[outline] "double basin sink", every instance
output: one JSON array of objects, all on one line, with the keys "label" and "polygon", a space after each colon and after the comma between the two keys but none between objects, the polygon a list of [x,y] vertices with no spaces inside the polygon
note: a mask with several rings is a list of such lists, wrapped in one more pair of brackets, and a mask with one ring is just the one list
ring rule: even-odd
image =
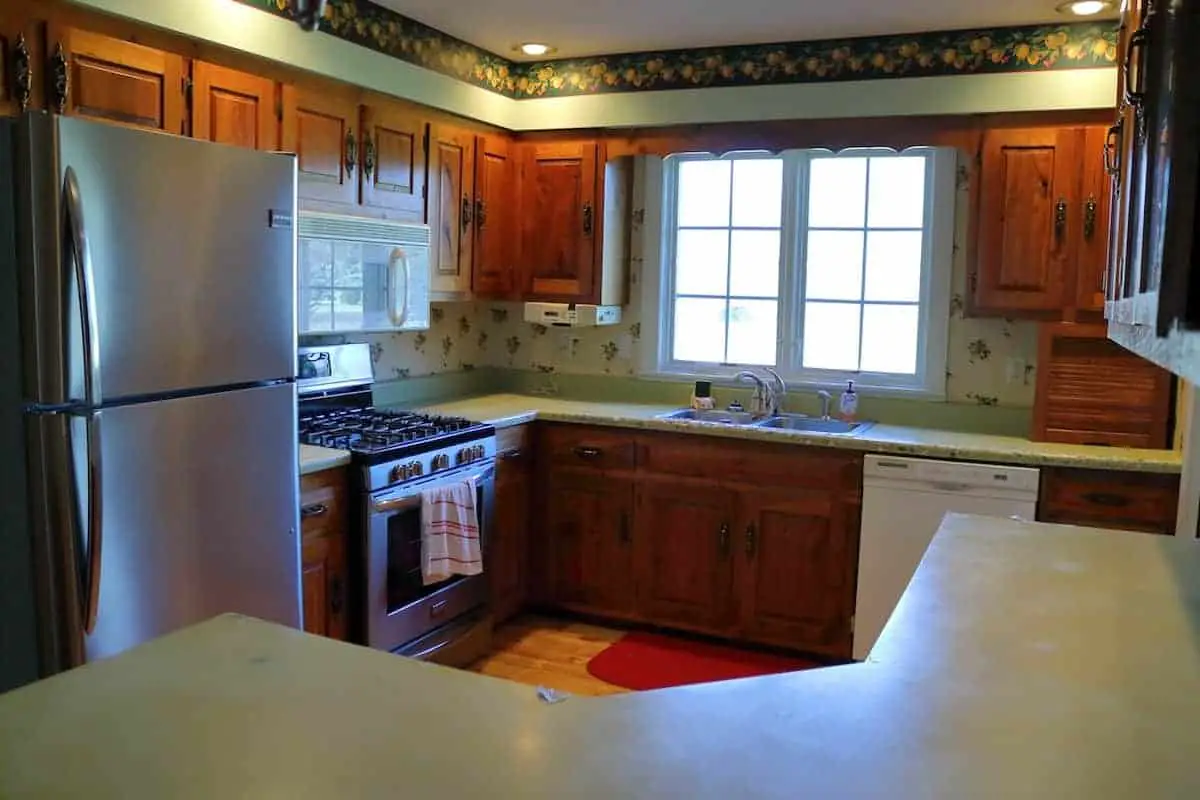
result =
[{"label": "double basin sink", "polygon": [[873,424],[869,422],[849,422],[833,419],[824,419],[795,414],[780,414],[766,417],[756,416],[748,412],[683,409],[662,415],[658,418],[668,420],[712,423],[751,428],[788,430],[831,435],[850,436],[859,435]]}]

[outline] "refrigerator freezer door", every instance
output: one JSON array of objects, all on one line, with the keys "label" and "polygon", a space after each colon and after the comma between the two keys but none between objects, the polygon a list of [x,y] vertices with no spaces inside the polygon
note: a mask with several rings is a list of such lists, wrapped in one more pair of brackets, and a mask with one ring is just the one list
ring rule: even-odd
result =
[{"label": "refrigerator freezer door", "polygon": [[[77,537],[82,545],[99,546],[100,568],[94,629],[85,638],[86,660],[109,657],[148,640],[224,612],[237,612],[299,628],[301,610],[295,386],[285,384],[101,410],[102,530]],[[71,418],[76,461],[83,459],[84,418]],[[86,493],[80,490],[77,502],[86,507]]]},{"label": "refrigerator freezer door", "polygon": [[[23,302],[32,303],[38,367],[32,401],[47,404],[82,400],[83,357],[80,308],[86,306],[75,282],[70,238],[61,233],[80,226],[92,266],[102,393],[98,403],[294,377],[296,336],[295,313],[295,159],[72,118],[30,114],[23,121],[18,165],[23,169],[18,181],[29,201],[21,219],[22,269],[32,271],[31,291]],[[71,170],[79,201],[72,210],[72,193],[63,189]]]}]

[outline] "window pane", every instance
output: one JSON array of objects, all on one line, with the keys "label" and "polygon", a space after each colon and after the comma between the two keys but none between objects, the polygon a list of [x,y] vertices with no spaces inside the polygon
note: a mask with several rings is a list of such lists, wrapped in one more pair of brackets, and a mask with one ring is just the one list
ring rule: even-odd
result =
[{"label": "window pane", "polygon": [[805,313],[803,347],[803,368],[858,371],[859,325],[860,305],[854,304],[814,302],[805,304]]},{"label": "window pane", "polygon": [[674,326],[673,356],[675,360],[716,363],[724,362],[726,300],[681,298],[676,300]]},{"label": "window pane", "polygon": [[806,299],[830,299],[861,300],[863,257],[863,233],[859,231],[811,231],[808,236],[808,246],[806,258]]},{"label": "window pane", "polygon": [[867,245],[865,299],[875,301],[894,301],[917,302],[920,298],[922,247],[923,232],[919,231],[872,231],[867,234]]},{"label": "window pane", "polygon": [[676,257],[676,294],[725,295],[727,290],[728,251],[729,233],[724,230],[679,230]]},{"label": "window pane", "polygon": [[678,225],[682,227],[729,226],[730,192],[730,161],[680,161],[679,166],[678,195]]},{"label": "window pane", "polygon": [[863,227],[866,204],[866,190],[867,158],[815,158],[810,162],[809,225],[813,227]]},{"label": "window pane", "polygon": [[732,231],[731,294],[735,296],[774,297],[778,295],[780,261],[780,231]]},{"label": "window pane", "polygon": [[754,159],[733,162],[733,225],[749,227],[778,227],[781,223],[782,189],[782,161],[778,159]]},{"label": "window pane", "polygon": [[732,301],[729,316],[729,339],[727,361],[739,364],[774,365],[776,360],[778,332],[777,315],[777,302],[764,300]]},{"label": "window pane", "polygon": [[918,307],[914,305],[893,306],[889,305],[869,305],[864,307],[862,355],[861,370],[884,373],[915,374],[917,358],[918,322]]},{"label": "window pane", "polygon": [[909,157],[879,157],[870,159],[870,191],[868,221],[869,227],[898,227],[921,228],[924,220],[924,200],[926,165],[926,157]]}]

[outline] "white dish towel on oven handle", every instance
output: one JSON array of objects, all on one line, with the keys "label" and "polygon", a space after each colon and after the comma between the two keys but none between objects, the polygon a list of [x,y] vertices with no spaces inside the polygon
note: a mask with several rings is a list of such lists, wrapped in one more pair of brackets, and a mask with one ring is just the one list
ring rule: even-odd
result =
[{"label": "white dish towel on oven handle", "polygon": [[483,570],[477,503],[477,492],[475,479],[427,489],[422,492],[422,582],[427,586],[441,582],[455,575],[469,576],[482,574]]}]

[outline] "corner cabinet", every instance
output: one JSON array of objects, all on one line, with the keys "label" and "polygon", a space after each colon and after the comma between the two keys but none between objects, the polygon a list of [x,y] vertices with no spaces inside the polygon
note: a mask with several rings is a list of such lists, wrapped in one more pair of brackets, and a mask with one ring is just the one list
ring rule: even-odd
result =
[{"label": "corner cabinet", "polygon": [[473,229],[475,214],[475,137],[473,133],[453,126],[435,124],[430,127],[429,146],[428,205],[433,241],[431,257],[432,265],[431,290],[436,297],[464,296],[470,292],[474,242]]},{"label": "corner cabinet", "polygon": [[1108,205],[1106,179],[1099,158],[1103,146],[1104,128],[1052,128],[996,129],[984,132],[980,157],[980,184],[977,215],[978,258],[971,275],[972,313],[1051,319],[1074,319],[1077,312],[1102,312],[1105,253],[1108,237]]},{"label": "corner cabinet", "polygon": [[177,134],[184,134],[185,98],[185,61],[182,56],[75,28],[51,23],[47,30],[47,88],[49,107],[55,112]]},{"label": "corner cabinet", "polygon": [[473,231],[474,236],[471,287],[476,296],[499,299],[511,299],[517,293],[518,279],[516,271],[516,240],[514,229],[518,218],[514,208],[517,194],[516,144],[506,136],[491,134],[476,136]]},{"label": "corner cabinet", "polygon": [[524,299],[595,304],[623,304],[627,299],[626,272],[628,253],[630,196],[632,188],[632,166],[630,158],[607,163],[605,146],[593,140],[581,141],[532,142],[520,144],[519,214],[520,260],[524,270],[522,292]]}]

